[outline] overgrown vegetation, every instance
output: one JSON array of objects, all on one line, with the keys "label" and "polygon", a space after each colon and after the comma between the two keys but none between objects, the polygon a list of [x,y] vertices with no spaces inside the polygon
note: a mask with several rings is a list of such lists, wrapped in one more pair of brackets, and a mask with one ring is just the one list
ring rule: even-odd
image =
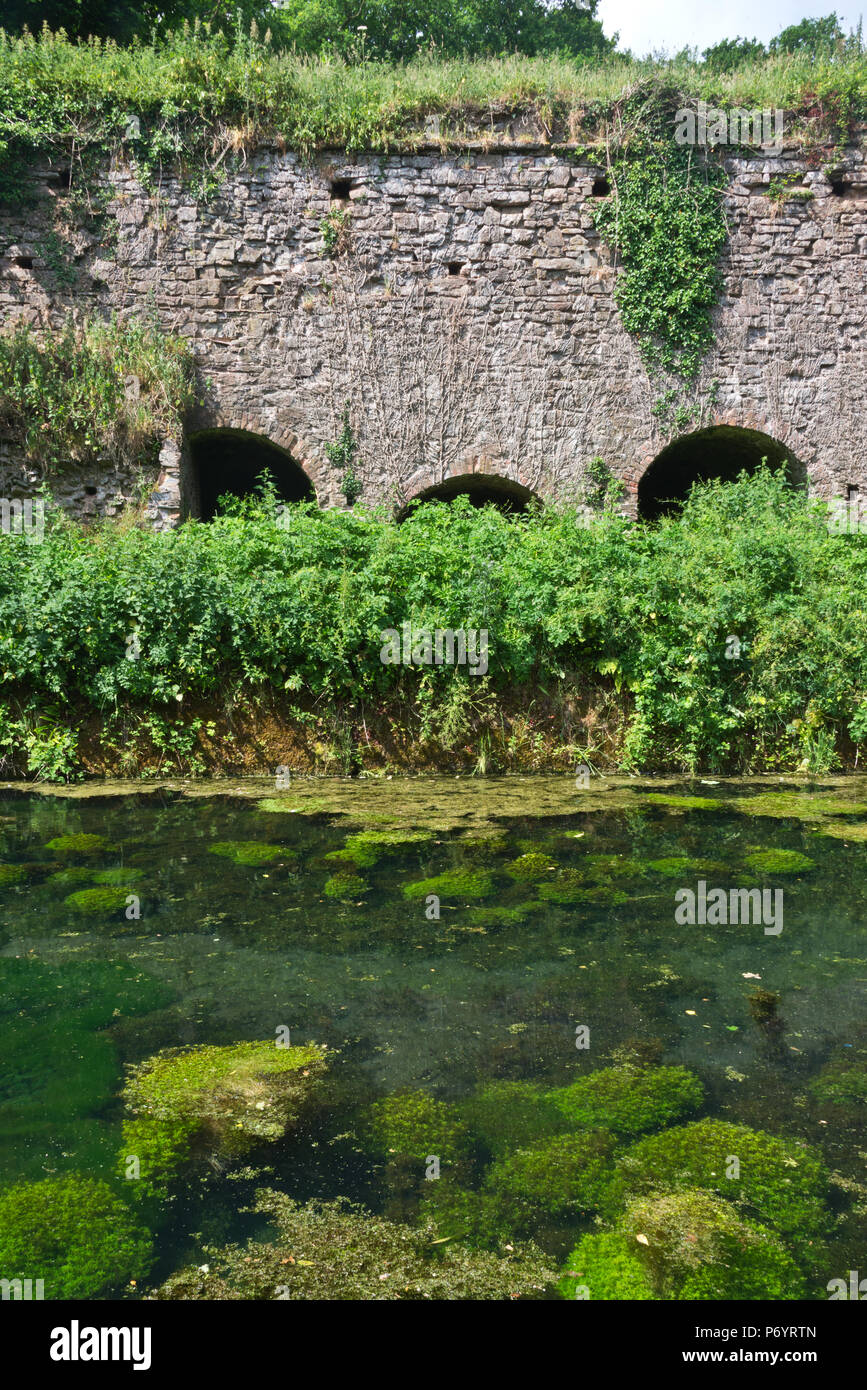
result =
[{"label": "overgrown vegetation", "polygon": [[467,123],[489,128],[492,117],[534,112],[548,138],[573,144],[590,138],[603,150],[606,134],[619,129],[623,103],[647,81],[725,107],[785,108],[788,139],[838,142],[867,112],[867,70],[860,34],[835,44],[744,57],[726,68],[687,52],[663,63],[616,54],[593,58],[515,53],[512,41],[494,46],[511,50],[509,57],[444,56],[441,50],[421,50],[399,64],[373,60],[358,52],[320,57],[276,46],[270,35],[258,31],[227,33],[197,23],[123,48],[109,41],[71,42],[63,33],[14,36],[0,32],[0,199],[27,197],[30,167],[50,161],[71,166],[71,194],[92,176],[94,156],[123,155],[152,183],[176,165],[194,175],[202,192],[216,187],[231,160],[260,141],[274,139],[307,153],[319,146],[384,149],[425,139],[426,116],[438,113],[442,140],[464,140]]},{"label": "overgrown vegetation", "polygon": [[[273,498],[242,502],[212,523],[189,522],[170,534],[106,524],[86,532],[49,510],[42,544],[11,534],[0,539],[0,736],[5,772],[56,777],[76,775],[84,722],[104,743],[130,743],[134,727],[160,727],[178,757],[172,768],[187,771],[207,744],[205,710],[222,724],[239,702],[279,698],[284,716],[304,730],[320,716],[342,721],[346,749],[363,762],[371,728],[389,722],[420,751],[432,739],[442,761],[485,746],[488,769],[510,764],[502,711],[517,694],[544,767],[598,761],[591,727],[574,714],[568,737],[565,713],[582,692],[613,692],[626,727],[613,759],[623,768],[721,771],[826,770],[850,763],[867,735],[867,664],[863,636],[867,599],[867,540],[828,532],[826,509],[786,486],[782,473],[762,472],[734,483],[696,486],[682,514],[653,526],[630,522],[608,511],[592,524],[570,507],[511,518],[463,499],[420,506],[400,525],[382,513],[295,505],[279,520]],[[381,633],[408,623],[415,629],[488,629],[488,674],[473,676],[465,665],[383,665]],[[520,691],[561,709],[560,724],[534,720]],[[138,658],[129,660],[128,633],[138,634]],[[224,746],[221,765],[231,767],[231,748]]]},{"label": "overgrown vegetation", "polygon": [[145,464],[153,461],[165,436],[179,437],[183,413],[192,397],[192,355],[185,340],[162,333],[155,319],[149,317],[121,319],[90,319],[79,325],[70,318],[61,329],[37,331],[22,322],[0,337],[0,433],[20,447],[30,463],[45,471],[57,472],[72,464]]}]

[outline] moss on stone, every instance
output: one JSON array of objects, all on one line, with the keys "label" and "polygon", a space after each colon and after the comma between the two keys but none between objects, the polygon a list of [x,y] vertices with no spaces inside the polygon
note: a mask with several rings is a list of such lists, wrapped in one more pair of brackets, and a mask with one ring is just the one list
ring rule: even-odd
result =
[{"label": "moss on stone", "polygon": [[56,854],[65,854],[87,856],[96,856],[116,851],[117,847],[109,842],[105,837],[97,834],[80,833],[58,836],[47,842],[46,848]]},{"label": "moss on stone", "polygon": [[694,1074],[681,1067],[658,1067],[646,1070],[627,1066],[600,1069],[566,1086],[549,1091],[546,1095],[571,1125],[607,1129],[617,1134],[634,1135],[670,1124],[700,1107],[705,1099],[702,1084]]},{"label": "moss on stone", "polygon": [[269,1239],[210,1253],[208,1267],[183,1269],[164,1283],[157,1295],[160,1299],[209,1300],[265,1300],[277,1298],[284,1289],[294,1301],[474,1301],[540,1298],[557,1277],[550,1261],[532,1243],[495,1253],[469,1249],[459,1241],[444,1241],[439,1227],[429,1221],[416,1228],[377,1217],[345,1202],[312,1202],[303,1207],[284,1194],[265,1191],[257,1194],[256,1210],[268,1219],[276,1233]]},{"label": "moss on stone", "polygon": [[140,881],[145,876],[143,870],[130,867],[117,867],[95,872],[93,880],[96,884],[123,886],[128,886]]},{"label": "moss on stone", "polygon": [[847,1049],[832,1058],[809,1084],[809,1090],[816,1099],[839,1105],[858,1105],[867,1103],[867,1049],[851,1050]]},{"label": "moss on stone", "polygon": [[265,844],[257,841],[230,841],[211,844],[208,848],[210,853],[230,859],[236,864],[254,867],[264,866],[280,859],[294,859],[292,852],[281,846]]},{"label": "moss on stone", "polygon": [[25,866],[18,864],[0,864],[0,887],[10,886],[22,882],[26,879],[27,875]]},{"label": "moss on stone", "polygon": [[[627,1151],[619,1165],[627,1185],[637,1192],[696,1187],[711,1191],[764,1222],[793,1242],[824,1234],[828,1228],[828,1176],[818,1155],[806,1146],[723,1120],[703,1119],[640,1140]],[[734,1171],[731,1158],[737,1158],[739,1176],[726,1176]]]},{"label": "moss on stone", "polygon": [[106,1183],[77,1175],[17,1184],[0,1192],[0,1268],[4,1279],[43,1279],[46,1300],[102,1298],[143,1277],[151,1266],[153,1255],[151,1237]]},{"label": "moss on stone", "polygon": [[430,895],[435,895],[441,898],[461,900],[474,899],[483,899],[492,895],[496,890],[494,879],[489,872],[479,869],[450,869],[436,876],[404,885],[402,889],[404,896],[412,900],[422,899]]},{"label": "moss on stone", "polygon": [[629,901],[629,895],[624,891],[612,886],[595,883],[588,883],[587,876],[583,871],[571,868],[561,869],[555,879],[538,884],[538,893],[541,900],[564,906],[582,904],[616,906]]},{"label": "moss on stone", "polygon": [[81,866],[65,868],[51,875],[49,881],[64,886],[78,885],[95,882],[96,871],[91,868]]},{"label": "moss on stone", "polygon": [[775,875],[806,872],[816,867],[815,861],[807,856],[796,851],[774,848],[766,848],[753,850],[745,856],[745,863],[758,874]]},{"label": "moss on stone", "polygon": [[504,870],[507,874],[518,882],[527,883],[539,882],[547,878],[551,873],[556,871],[558,866],[555,860],[546,854],[537,852],[528,852],[509,862],[504,865]]}]

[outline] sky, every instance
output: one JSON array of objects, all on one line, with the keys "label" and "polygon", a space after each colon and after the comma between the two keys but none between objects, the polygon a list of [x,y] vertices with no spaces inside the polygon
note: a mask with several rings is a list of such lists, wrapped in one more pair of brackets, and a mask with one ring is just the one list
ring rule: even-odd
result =
[{"label": "sky", "polygon": [[862,13],[867,19],[867,0],[761,0],[727,0],[723,3],[701,5],[697,0],[600,0],[597,13],[607,36],[619,31],[621,49],[630,49],[637,57],[664,48],[671,54],[687,46],[703,49],[724,38],[747,37],[767,42],[784,28],[806,17],[822,17],[835,11],[845,32],[855,26]]}]

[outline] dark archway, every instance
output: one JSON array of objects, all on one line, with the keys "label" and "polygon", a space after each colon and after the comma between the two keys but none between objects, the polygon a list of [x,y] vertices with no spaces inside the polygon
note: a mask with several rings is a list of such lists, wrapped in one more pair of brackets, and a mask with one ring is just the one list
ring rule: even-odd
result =
[{"label": "dark archway", "polygon": [[535,494],[525,486],[498,475],[474,473],[453,476],[441,483],[427,487],[398,512],[398,520],[403,520],[410,514],[416,503],[436,501],[450,502],[459,496],[467,496],[474,507],[493,505],[509,516],[526,512],[530,503],[537,499]]},{"label": "dark archway", "polygon": [[723,425],[702,430],[679,438],[662,450],[643,475],[638,488],[638,513],[643,519],[654,520],[678,510],[683,505],[694,482],[715,479],[732,482],[742,472],[752,473],[760,467],[763,459],[774,469],[785,464],[788,478],[792,486],[804,486],[806,482],[805,470],[781,443],[758,431]]},{"label": "dark archway", "polygon": [[285,502],[316,500],[313,486],[301,467],[288,452],[265,438],[246,431],[229,429],[213,429],[197,432],[188,440],[191,466],[190,511],[203,520],[211,520],[217,512],[218,499],[225,494],[244,497],[255,493],[266,471],[271,475],[277,494]]}]

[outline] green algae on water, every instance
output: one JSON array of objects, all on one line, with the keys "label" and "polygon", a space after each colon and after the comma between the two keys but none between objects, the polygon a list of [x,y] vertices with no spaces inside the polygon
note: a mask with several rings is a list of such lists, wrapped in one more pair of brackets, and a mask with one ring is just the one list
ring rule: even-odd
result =
[{"label": "green algae on water", "polygon": [[703,1104],[704,1090],[699,1078],[683,1067],[659,1067],[648,1069],[626,1066],[599,1069],[566,1086],[549,1091],[547,1097],[572,1125],[593,1128],[603,1127],[619,1134],[636,1134],[670,1124],[699,1108]]},{"label": "green algae on water", "polygon": [[126,909],[129,895],[125,888],[103,886],[81,889],[65,898],[64,903],[82,915],[97,916],[117,913]]},{"label": "green algae on water", "polygon": [[270,864],[279,859],[290,859],[294,857],[292,852],[281,846],[271,845],[256,841],[229,841],[212,843],[208,848],[210,853],[230,859],[236,864],[252,867],[259,867]]},{"label": "green algae on water", "polygon": [[115,852],[117,847],[109,842],[104,836],[96,834],[80,833],[58,836],[47,842],[46,848],[57,854],[69,854],[87,856],[93,856]]}]

